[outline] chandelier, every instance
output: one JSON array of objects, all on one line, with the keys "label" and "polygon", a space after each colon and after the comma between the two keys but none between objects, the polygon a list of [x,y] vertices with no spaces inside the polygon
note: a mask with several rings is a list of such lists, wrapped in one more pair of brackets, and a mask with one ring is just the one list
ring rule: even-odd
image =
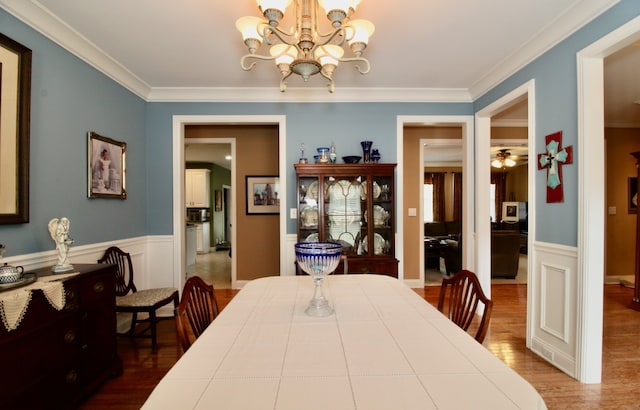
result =
[{"label": "chandelier", "polygon": [[[242,33],[244,42],[250,53],[243,56],[240,62],[243,70],[250,71],[257,63],[249,60],[273,60],[281,73],[280,91],[284,92],[286,88],[285,80],[293,74],[300,75],[305,82],[312,76],[318,73],[329,81],[328,86],[329,92],[334,92],[334,82],[332,75],[340,62],[356,63],[355,66],[362,75],[370,71],[370,63],[362,55],[375,28],[373,24],[366,20],[351,20],[351,16],[361,0],[257,0],[258,8],[265,18],[246,16],[237,20],[236,27]],[[278,26],[285,16],[287,7],[293,2],[295,3],[295,26],[286,31]],[[318,25],[318,14],[319,6],[325,10],[326,16],[331,25],[326,29],[326,33],[320,33]],[[268,55],[256,53],[263,43],[269,47]],[[352,57],[343,57],[345,52],[345,41],[353,55]]]},{"label": "chandelier", "polygon": [[501,149],[496,155],[496,159],[491,162],[492,167],[499,168],[512,167],[516,165],[516,161],[511,158],[511,153],[505,149]]}]

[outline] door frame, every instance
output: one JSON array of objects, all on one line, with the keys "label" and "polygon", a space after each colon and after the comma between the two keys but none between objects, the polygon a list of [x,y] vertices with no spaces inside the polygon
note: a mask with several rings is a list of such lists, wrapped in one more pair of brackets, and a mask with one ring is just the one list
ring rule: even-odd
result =
[{"label": "door frame", "polygon": [[[405,142],[404,137],[404,127],[409,125],[428,126],[457,125],[462,126],[463,197],[469,200],[463,200],[462,218],[463,240],[463,248],[472,249],[474,218],[472,198],[474,198],[474,188],[473,184],[474,166],[473,148],[474,142],[474,127],[473,116],[447,115],[397,115],[396,141],[397,163],[402,165],[396,168],[397,176],[397,186],[407,189],[404,183],[404,159],[403,150]],[[399,280],[403,280],[408,286],[418,288],[424,286],[424,268],[419,273],[419,280],[404,280],[404,238],[397,234],[404,232],[404,195],[398,195],[396,199],[397,203],[396,228],[396,255],[403,255],[399,259]],[[423,164],[424,154],[420,153],[421,166],[414,170],[406,170],[410,172],[415,172],[420,176],[418,180],[423,181],[424,168]],[[418,229],[418,235],[413,239],[420,244],[423,249],[424,235],[423,229]],[[416,216],[422,222],[423,216],[422,194],[420,195],[419,208],[416,212]],[[418,252],[417,257],[421,258],[417,266],[424,266],[424,250]],[[414,187],[422,193],[422,185]],[[468,254],[463,256],[463,263],[465,258]]]},{"label": "door frame", "polygon": [[604,58],[640,39],[640,17],[636,17],[577,53],[578,157],[578,186],[578,272],[577,295],[578,299],[577,320],[577,379],[584,383],[600,383],[602,370],[602,334],[603,312],[605,196],[604,117]]},{"label": "door frame", "polygon": [[[258,125],[278,125],[279,163],[279,181],[281,192],[279,227],[280,233],[280,266],[286,266],[286,247],[282,246],[286,237],[286,194],[287,190],[286,149],[286,116],[281,115],[174,115],[172,118],[172,145],[173,227],[173,284],[179,289],[183,289],[186,273],[185,226],[186,227],[185,215],[183,211],[185,200],[184,173],[185,168],[184,149],[184,130],[186,125],[222,124],[231,125],[247,124]],[[232,187],[231,192],[232,203],[236,204],[231,210],[231,223],[234,230],[236,226],[237,191],[236,176],[236,154],[232,152],[234,159],[231,172]],[[237,279],[237,234],[232,234],[231,245],[234,256],[231,263],[232,275],[232,288],[236,288],[241,284]]]}]

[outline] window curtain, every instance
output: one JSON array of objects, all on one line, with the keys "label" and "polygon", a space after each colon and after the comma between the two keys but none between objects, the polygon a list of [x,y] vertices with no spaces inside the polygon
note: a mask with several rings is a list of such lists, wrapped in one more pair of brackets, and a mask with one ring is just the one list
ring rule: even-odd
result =
[{"label": "window curtain", "polygon": [[454,206],[453,213],[455,221],[462,221],[462,172],[453,172],[453,180],[454,184],[453,188],[454,194]]},{"label": "window curtain", "polygon": [[424,184],[433,184],[433,217],[434,221],[445,221],[445,191],[444,180],[445,174],[440,172],[435,172],[433,173],[424,173]]},{"label": "window curtain", "polygon": [[491,184],[495,184],[495,208],[496,222],[500,221],[501,212],[502,208],[502,204],[505,200],[506,192],[506,180],[507,172],[491,172]]}]

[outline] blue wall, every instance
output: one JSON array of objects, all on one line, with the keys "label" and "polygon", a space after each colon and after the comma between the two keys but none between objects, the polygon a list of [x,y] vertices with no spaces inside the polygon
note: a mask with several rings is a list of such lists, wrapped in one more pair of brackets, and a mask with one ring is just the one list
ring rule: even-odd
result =
[{"label": "blue wall", "polygon": [[[288,181],[295,181],[294,163],[300,158],[300,144],[305,143],[307,157],[312,160],[316,147],[328,146],[334,141],[339,158],[345,155],[362,155],[361,140],[372,140],[381,153],[383,162],[396,162],[396,128],[398,115],[472,115],[472,103],[291,103],[281,104],[259,103],[248,104],[204,103],[150,103],[147,112],[148,135],[153,137],[153,143],[147,145],[147,156],[158,160],[149,161],[149,174],[155,177],[148,180],[147,194],[151,205],[148,214],[149,234],[172,234],[172,186],[166,182],[171,180],[171,165],[172,115],[285,115],[287,140],[286,154],[289,173],[287,177]],[[295,207],[296,189],[295,184],[289,183],[287,188],[288,208]],[[288,220],[287,233],[296,233],[295,220]]]},{"label": "blue wall", "polygon": [[[30,154],[30,222],[26,224],[0,226],[0,242],[7,246],[6,256],[56,249],[48,232],[47,223],[51,218],[66,216],[71,220],[71,236],[78,245],[138,236],[146,234],[145,219],[146,198],[145,187],[146,174],[145,147],[145,102],[120,86],[107,77],[0,9],[0,26],[3,33],[33,51],[32,72]],[[87,199],[87,131],[92,131],[127,143],[127,186],[129,193],[127,200]]]},{"label": "blue wall", "polygon": [[[71,235],[79,245],[139,236],[172,234],[172,115],[285,115],[287,119],[287,163],[292,164],[298,160],[300,143],[305,143],[310,158],[315,147],[335,142],[339,156],[361,153],[360,140],[371,139],[379,149],[385,162],[396,162],[396,115],[470,115],[532,78],[536,78],[537,114],[537,146],[542,147],[545,135],[560,130],[564,131],[563,144],[574,146],[574,164],[564,167],[565,202],[561,204],[545,204],[545,173],[540,171],[536,178],[538,223],[537,232],[539,240],[570,245],[577,244],[577,132],[576,52],[640,14],[640,0],[622,0],[619,4],[535,61],[516,73],[472,104],[423,103],[308,103],[303,104],[179,103],[146,103],[108,78],[0,9],[0,26],[3,33],[33,50],[30,188],[30,224],[0,226],[0,242],[8,245],[7,256],[54,249],[54,245],[47,231],[47,223],[52,217],[67,216],[71,221]],[[87,199],[86,134],[90,130],[127,143],[127,200]],[[290,183],[288,196],[293,202],[295,187]],[[296,232],[293,222],[289,221],[287,232]],[[292,181],[294,173],[291,165],[287,178]]]},{"label": "blue wall", "polygon": [[539,241],[577,246],[578,206],[578,166],[580,159],[578,155],[577,138],[578,129],[577,118],[577,53],[586,47],[627,22],[640,15],[640,0],[623,0],[617,5],[515,74],[475,102],[474,106],[475,112],[480,110],[529,80],[535,79],[536,95],[536,135],[529,138],[535,138],[538,153],[544,152],[545,136],[558,131],[563,131],[563,146],[573,145],[574,160],[572,165],[563,166],[564,194],[564,203],[546,204],[546,170],[538,171],[536,175],[536,236]]}]

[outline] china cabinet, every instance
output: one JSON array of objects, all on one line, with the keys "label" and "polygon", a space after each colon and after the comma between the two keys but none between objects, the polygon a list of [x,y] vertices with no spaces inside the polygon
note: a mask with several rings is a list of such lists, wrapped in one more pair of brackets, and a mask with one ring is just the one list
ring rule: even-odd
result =
[{"label": "china cabinet", "polygon": [[347,263],[341,263],[336,272],[343,273],[376,273],[397,277],[397,268],[398,262],[395,256],[395,221],[394,178],[395,164],[294,164],[297,177],[297,242],[324,241],[337,241],[342,244]]},{"label": "china cabinet", "polygon": [[[4,354],[2,364],[3,378],[0,384],[0,408],[7,409],[72,409],[108,379],[122,373],[122,365],[117,353],[115,299],[115,265],[99,264],[73,264],[79,274],[64,280],[65,304],[61,311],[54,309],[41,290],[34,290],[23,318],[16,329],[9,331],[0,322],[0,348]],[[51,269],[47,267],[34,272],[38,277],[51,275]]]},{"label": "china cabinet", "polygon": [[185,191],[186,207],[193,207],[208,208],[210,205],[209,195],[210,191],[209,184],[209,176],[210,170],[206,169],[185,169]]}]

